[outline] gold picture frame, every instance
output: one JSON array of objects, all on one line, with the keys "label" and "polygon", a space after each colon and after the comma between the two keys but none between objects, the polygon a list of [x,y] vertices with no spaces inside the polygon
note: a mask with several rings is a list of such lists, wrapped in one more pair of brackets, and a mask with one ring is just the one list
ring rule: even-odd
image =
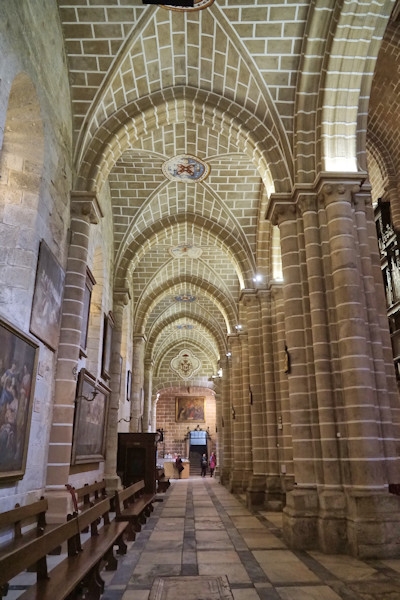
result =
[{"label": "gold picture frame", "polygon": [[205,397],[193,396],[177,396],[175,404],[175,410],[176,422],[205,423]]}]

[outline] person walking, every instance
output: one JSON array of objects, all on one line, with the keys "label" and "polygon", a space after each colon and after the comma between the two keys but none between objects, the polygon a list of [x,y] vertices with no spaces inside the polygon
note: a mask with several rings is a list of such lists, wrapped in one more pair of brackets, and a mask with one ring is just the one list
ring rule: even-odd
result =
[{"label": "person walking", "polygon": [[206,475],[208,463],[206,454],[203,454],[200,460],[201,474],[202,477],[205,477]]},{"label": "person walking", "polygon": [[213,476],[216,466],[217,461],[216,460],[216,456],[214,452],[212,452],[210,458],[209,462],[210,472],[210,477],[214,477]]}]

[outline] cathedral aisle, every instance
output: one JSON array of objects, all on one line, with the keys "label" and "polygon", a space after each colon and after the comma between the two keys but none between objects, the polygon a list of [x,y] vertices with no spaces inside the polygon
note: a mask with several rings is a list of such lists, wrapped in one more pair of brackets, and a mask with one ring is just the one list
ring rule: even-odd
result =
[{"label": "cathedral aisle", "polygon": [[362,561],[346,556],[331,556],[316,552],[294,552],[288,549],[281,537],[281,514],[261,511],[255,514],[247,510],[242,500],[230,494],[216,479],[198,477],[174,481],[162,501],[155,504],[155,509],[125,557],[120,558],[117,571],[108,582],[102,600],[260,600],[400,600],[400,560]]}]

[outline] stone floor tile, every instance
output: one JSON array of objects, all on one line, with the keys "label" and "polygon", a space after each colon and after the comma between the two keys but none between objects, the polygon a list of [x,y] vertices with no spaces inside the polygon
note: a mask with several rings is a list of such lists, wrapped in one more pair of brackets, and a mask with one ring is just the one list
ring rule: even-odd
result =
[{"label": "stone floor tile", "polygon": [[288,583],[318,582],[318,577],[307,567],[291,552],[287,550],[256,550],[252,553],[271,582],[277,584],[282,585]]},{"label": "stone floor tile", "polygon": [[197,559],[199,564],[206,563],[211,563],[215,564],[222,563],[241,563],[239,555],[234,551],[224,551],[224,552],[209,550],[203,551],[199,550],[201,551],[197,551]]},{"label": "stone floor tile", "polygon": [[232,593],[234,600],[259,600],[260,597],[255,588],[251,587],[247,588],[239,589],[232,589]]},{"label": "stone floor tile", "polygon": [[245,569],[242,565],[238,564],[226,563],[208,564],[204,563],[199,565],[199,575],[226,575],[228,579],[231,584],[236,583],[250,583],[251,581]]},{"label": "stone floor tile", "polygon": [[332,573],[337,577],[345,581],[350,580],[352,581],[369,578],[378,573],[376,570],[364,562],[353,557],[342,555],[328,555],[318,552],[311,551],[307,553],[324,566],[323,567]]},{"label": "stone floor tile", "polygon": [[302,587],[282,587],[276,588],[277,592],[282,600],[341,600],[341,597],[336,594],[332,589],[327,586],[306,586]]}]

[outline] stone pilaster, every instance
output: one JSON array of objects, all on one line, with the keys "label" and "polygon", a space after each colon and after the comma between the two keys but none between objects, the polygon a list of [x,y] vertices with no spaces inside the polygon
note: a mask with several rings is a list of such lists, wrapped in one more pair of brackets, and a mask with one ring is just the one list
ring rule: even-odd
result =
[{"label": "stone pilaster", "polygon": [[221,423],[218,427],[218,441],[220,449],[220,458],[219,463],[224,466],[219,468],[220,481],[224,485],[229,485],[230,477],[233,461],[233,445],[232,434],[231,411],[232,402],[231,395],[231,350],[228,338],[228,356],[221,358],[221,365],[223,370],[222,387],[222,404]]},{"label": "stone pilaster", "polygon": [[143,432],[149,432],[154,431],[153,427],[152,414],[152,387],[153,365],[153,361],[146,359],[144,365],[144,402],[143,425]]},{"label": "stone pilaster", "polygon": [[318,430],[315,435],[319,438],[314,441],[314,446],[318,448],[319,459],[319,469],[315,469],[318,486],[319,504],[318,536],[321,549],[326,552],[345,552],[345,528],[345,503],[341,477],[341,470],[339,446],[340,441],[337,437],[337,431],[335,409],[335,383],[332,371],[333,360],[331,338],[329,328],[326,290],[329,286],[323,264],[329,259],[323,253],[326,246],[321,239],[318,212],[318,200],[315,193],[300,194],[298,203],[303,219],[306,261],[313,349],[316,399],[318,410]]},{"label": "stone pilaster", "polygon": [[122,339],[122,332],[124,320],[124,309],[129,303],[130,297],[128,289],[119,289],[114,291],[113,311],[114,325],[112,343],[111,373],[110,386],[111,390],[108,414],[106,444],[106,451],[105,478],[108,490],[112,492],[120,487],[121,483],[117,473],[118,426],[118,419],[120,400],[121,381],[120,358]]},{"label": "stone pilaster", "polygon": [[144,335],[133,335],[132,379],[131,402],[131,411],[130,432],[140,432],[142,428],[141,426],[144,404],[144,363],[146,339]]},{"label": "stone pilaster", "polygon": [[306,329],[304,315],[306,311],[304,303],[305,294],[304,285],[304,273],[301,261],[302,248],[299,241],[298,218],[296,208],[292,203],[276,205],[273,217],[275,223],[279,225],[281,239],[282,261],[284,284],[284,299],[286,340],[291,371],[288,375],[288,383],[292,430],[295,489],[287,493],[283,517],[283,529],[285,537],[290,545],[295,548],[310,548],[316,546],[317,532],[318,500],[317,496],[313,438],[315,434],[313,424],[309,373],[311,358],[307,350]]},{"label": "stone pilaster", "polygon": [[231,357],[231,398],[230,417],[232,437],[233,461],[232,467],[230,475],[229,488],[231,492],[242,492],[243,484],[243,475],[246,465],[245,447],[244,443],[243,422],[241,422],[242,390],[241,350],[239,336],[232,334],[229,339],[232,356]]},{"label": "stone pilaster", "polygon": [[265,501],[266,473],[266,454],[265,441],[266,437],[265,392],[262,370],[262,354],[260,321],[261,315],[259,298],[255,291],[244,295],[243,303],[246,314],[246,326],[248,337],[249,387],[247,391],[247,400],[250,407],[252,451],[252,473],[246,491],[247,507],[263,506]]},{"label": "stone pilaster", "polygon": [[[280,286],[269,291],[263,290],[258,292],[261,314],[261,355],[263,363],[264,383],[264,391],[265,433],[264,446],[266,454],[266,495],[265,500],[266,508],[270,510],[281,510],[283,506],[286,476],[289,462],[285,454],[284,422],[281,407],[281,378],[288,378],[283,372],[283,363],[282,359],[285,342],[282,290]],[[276,317],[278,304],[282,306],[278,313],[282,316]],[[285,423],[285,434],[289,424]],[[290,463],[293,464],[291,452]],[[282,394],[288,398],[287,393]]]},{"label": "stone pilaster", "polygon": [[80,341],[82,325],[90,228],[91,224],[97,224],[103,216],[94,193],[82,192],[71,192],[71,232],[66,271],[59,344],[55,380],[54,403],[50,436],[46,484],[46,493],[49,503],[49,517],[52,521],[62,522],[70,509],[70,494],[65,492],[65,485],[69,480],[76,388],[77,367],[80,353]]}]

